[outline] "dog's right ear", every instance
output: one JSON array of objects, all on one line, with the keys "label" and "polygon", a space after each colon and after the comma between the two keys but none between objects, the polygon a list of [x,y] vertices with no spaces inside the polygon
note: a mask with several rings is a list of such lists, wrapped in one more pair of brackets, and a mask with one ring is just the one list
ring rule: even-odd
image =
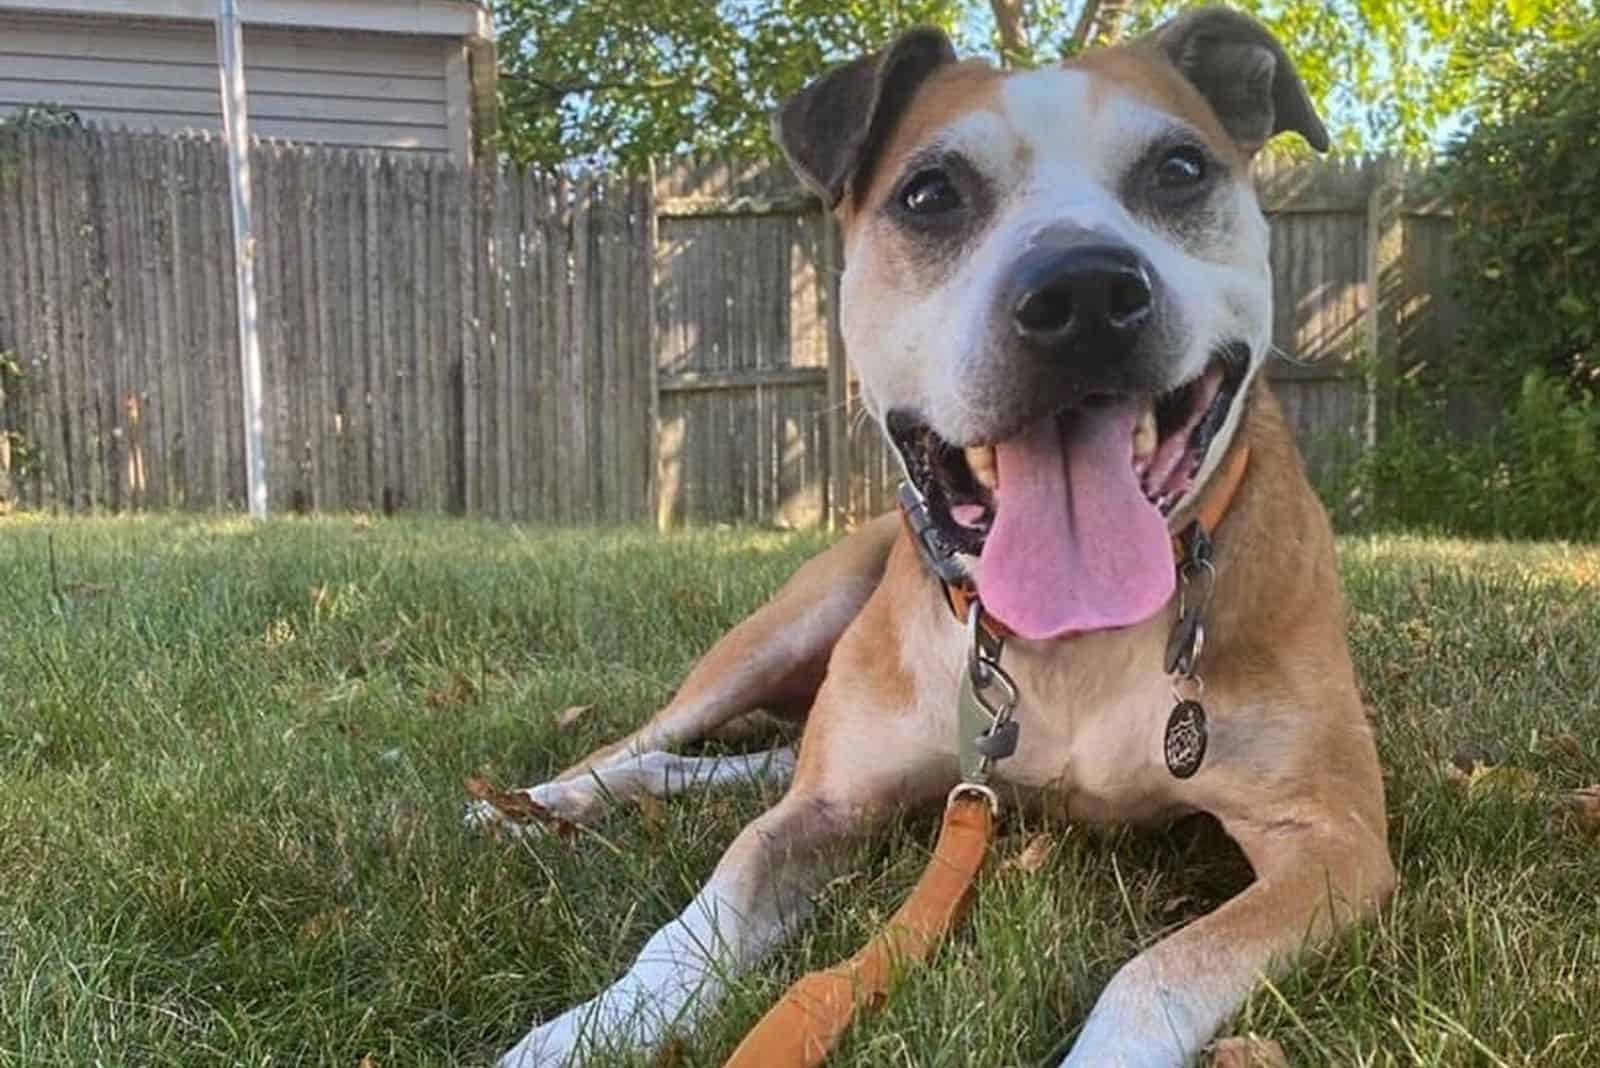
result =
[{"label": "dog's right ear", "polygon": [[799,177],[816,190],[829,210],[837,207],[852,184],[866,182],[875,162],[875,155],[919,86],[936,69],[957,59],[952,44],[943,30],[919,27],[903,34],[887,48],[837,68],[802,89],[782,104],[772,121],[773,135]]}]

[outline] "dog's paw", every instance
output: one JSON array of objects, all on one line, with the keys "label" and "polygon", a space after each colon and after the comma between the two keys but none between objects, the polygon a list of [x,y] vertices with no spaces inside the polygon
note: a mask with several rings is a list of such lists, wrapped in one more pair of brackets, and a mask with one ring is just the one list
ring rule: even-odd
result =
[{"label": "dog's paw", "polygon": [[574,1009],[552,1021],[531,1031],[497,1062],[497,1068],[567,1068],[581,1064],[577,1040],[580,1032],[568,1019],[579,1010]]},{"label": "dog's paw", "polygon": [[1204,1025],[1191,998],[1182,991],[1170,989],[1151,981],[1137,957],[1114,976],[1097,1001],[1071,1049],[1059,1068],[1181,1068],[1192,1063],[1210,1037],[1210,1029]]},{"label": "dog's paw", "polygon": [[644,1005],[622,1006],[613,990],[570,1009],[554,1019],[534,1029],[500,1059],[496,1068],[576,1068],[602,1053],[647,1053],[656,1048],[669,1030],[665,1020]]}]

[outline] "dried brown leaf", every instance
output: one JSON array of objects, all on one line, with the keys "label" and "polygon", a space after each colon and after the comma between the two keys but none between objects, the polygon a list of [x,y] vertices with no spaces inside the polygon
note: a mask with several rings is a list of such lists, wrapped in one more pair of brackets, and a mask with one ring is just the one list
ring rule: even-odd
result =
[{"label": "dried brown leaf", "polygon": [[1030,837],[1020,852],[1004,861],[1001,866],[1002,871],[1017,870],[1027,874],[1037,873],[1049,860],[1054,853],[1057,845],[1053,835],[1046,832],[1039,832]]},{"label": "dried brown leaf", "polygon": [[1539,779],[1532,771],[1511,766],[1495,764],[1478,764],[1464,771],[1458,761],[1445,769],[1446,777],[1464,790],[1470,798],[1478,798],[1498,794],[1518,800],[1525,800],[1535,794],[1539,787]]},{"label": "dried brown leaf", "polygon": [[369,1054],[362,1056],[357,1068],[378,1068],[378,1062]]},{"label": "dried brown leaf", "polygon": [[658,835],[663,831],[665,824],[665,816],[660,802],[655,796],[648,794],[642,794],[635,801],[640,811],[643,825],[647,831],[653,835]]},{"label": "dried brown leaf", "polygon": [[502,791],[482,780],[474,778],[466,778],[463,785],[469,796],[488,803],[509,821],[523,825],[538,825],[544,827],[563,840],[572,840],[578,833],[579,829],[575,823],[560,816],[548,808],[535,802],[521,791]]},{"label": "dried brown leaf", "polygon": [[592,704],[569,706],[556,716],[555,722],[558,727],[565,729],[572,727],[594,709]]},{"label": "dried brown leaf", "polygon": [[436,709],[456,707],[474,702],[478,695],[478,688],[476,683],[461,671],[454,671],[444,686],[430,689],[424,698],[429,707]]},{"label": "dried brown leaf", "polygon": [[1211,1064],[1214,1068],[1288,1068],[1289,1063],[1281,1046],[1276,1040],[1254,1035],[1221,1038],[1213,1044]]},{"label": "dried brown leaf", "polygon": [[1584,834],[1600,835],[1600,784],[1570,792],[1563,800],[1570,826]]},{"label": "dried brown leaf", "polygon": [[688,1045],[681,1035],[674,1034],[670,1036],[655,1055],[652,1061],[652,1068],[679,1068],[688,1062]]},{"label": "dried brown leaf", "polygon": [[1575,735],[1568,733],[1564,733],[1545,738],[1541,741],[1540,748],[1546,755],[1569,759],[1581,759],[1583,752],[1581,743]]},{"label": "dried brown leaf", "polygon": [[321,912],[307,919],[300,927],[298,937],[305,941],[319,939],[341,927],[354,914],[349,906],[339,906],[332,909]]}]

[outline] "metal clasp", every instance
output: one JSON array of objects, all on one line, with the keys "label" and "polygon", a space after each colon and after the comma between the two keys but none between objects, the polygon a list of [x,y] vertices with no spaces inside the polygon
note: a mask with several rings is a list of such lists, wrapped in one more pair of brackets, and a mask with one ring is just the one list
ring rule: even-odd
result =
[{"label": "metal clasp", "polygon": [[995,763],[1013,754],[1016,748],[1020,726],[1013,717],[1020,696],[1015,682],[999,664],[1004,642],[982,627],[982,604],[975,599],[969,604],[967,621],[968,641],[967,663],[958,688],[958,754],[964,786],[977,787],[985,784]]}]

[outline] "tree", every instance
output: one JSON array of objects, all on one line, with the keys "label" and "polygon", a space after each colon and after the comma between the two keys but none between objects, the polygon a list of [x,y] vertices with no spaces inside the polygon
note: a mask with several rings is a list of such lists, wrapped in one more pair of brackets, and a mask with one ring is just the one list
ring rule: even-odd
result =
[{"label": "tree", "polygon": [[[495,0],[500,49],[504,148],[515,159],[547,165],[597,160],[637,166],[649,157],[688,151],[772,152],[766,120],[777,101],[830,64],[878,47],[908,25],[933,24],[950,31],[963,51],[1019,67],[1051,62],[1083,48],[1147,28],[1187,5],[1177,0],[581,0]],[[1492,45],[1559,38],[1595,16],[1595,0],[1233,0],[1269,23],[1284,40],[1344,149],[1424,151],[1432,146],[1447,123],[1462,113],[1485,76],[1485,51]]]},{"label": "tree", "polygon": [[770,154],[767,117],[777,102],[836,59],[869,51],[909,24],[926,23],[955,29],[961,0],[846,0],[587,0],[503,0],[497,6],[504,145],[512,158],[545,164],[606,159],[637,165],[653,155],[709,150]]}]

